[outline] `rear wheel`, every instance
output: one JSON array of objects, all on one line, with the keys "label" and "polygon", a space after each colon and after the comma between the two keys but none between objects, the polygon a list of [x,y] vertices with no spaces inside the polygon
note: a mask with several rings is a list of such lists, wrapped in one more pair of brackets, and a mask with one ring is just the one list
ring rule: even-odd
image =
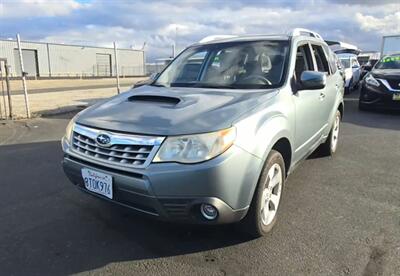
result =
[{"label": "rear wheel", "polygon": [[272,150],[268,156],[256,189],[249,211],[244,219],[241,223],[242,229],[254,237],[259,237],[264,235],[271,231],[276,222],[278,209],[281,199],[282,192],[285,179],[285,167],[283,157],[278,151]]},{"label": "rear wheel", "polygon": [[326,142],[321,145],[320,150],[321,154],[325,156],[329,156],[333,155],[336,151],[337,149],[339,136],[340,128],[341,114],[339,110],[337,110],[333,124],[329,135],[326,141]]}]

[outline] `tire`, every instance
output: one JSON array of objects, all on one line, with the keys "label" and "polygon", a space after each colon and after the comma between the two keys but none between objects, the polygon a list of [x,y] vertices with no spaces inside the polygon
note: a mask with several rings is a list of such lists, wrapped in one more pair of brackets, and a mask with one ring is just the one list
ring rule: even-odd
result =
[{"label": "tire", "polygon": [[[278,151],[272,150],[268,156],[263,169],[256,188],[249,211],[243,220],[240,225],[243,231],[251,235],[252,237],[257,238],[265,235],[271,231],[277,220],[277,214],[282,195],[285,179],[286,177],[284,160],[282,156]],[[272,181],[271,182],[271,177],[276,180]]]},{"label": "tire", "polygon": [[340,134],[340,128],[341,114],[339,110],[337,110],[333,124],[328,137],[325,143],[323,143],[320,147],[320,151],[321,155],[326,156],[332,156],[337,150],[339,134]]}]

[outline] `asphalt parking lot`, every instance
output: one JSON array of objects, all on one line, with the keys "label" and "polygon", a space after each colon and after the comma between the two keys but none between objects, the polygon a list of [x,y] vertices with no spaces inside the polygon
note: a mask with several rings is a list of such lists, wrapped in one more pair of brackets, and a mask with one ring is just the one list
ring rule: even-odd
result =
[{"label": "asphalt parking lot", "polygon": [[82,193],[70,184],[64,175],[60,163],[62,154],[59,141],[71,114],[0,125],[0,275],[65,275],[75,273],[109,275],[234,275],[400,275],[400,114],[358,112],[356,94],[346,98],[345,112],[337,155],[333,158],[309,157],[288,179],[278,221],[272,233],[261,239],[252,240],[237,231],[232,226],[202,227],[167,224],[151,220]]}]

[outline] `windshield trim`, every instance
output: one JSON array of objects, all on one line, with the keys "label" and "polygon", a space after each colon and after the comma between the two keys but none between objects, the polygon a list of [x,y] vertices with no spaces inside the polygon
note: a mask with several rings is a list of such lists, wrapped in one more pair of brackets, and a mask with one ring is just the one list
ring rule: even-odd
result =
[{"label": "windshield trim", "polygon": [[[244,41],[231,41],[215,43],[205,44],[195,44],[188,47],[179,53],[158,75],[149,85],[152,86],[161,86],[157,82],[161,75],[171,66],[174,61],[187,51],[194,49],[198,49],[205,48],[209,49],[209,47],[217,48],[223,45],[227,47],[231,47],[236,45],[252,43],[269,42],[286,42],[287,52],[286,50],[285,60],[283,64],[282,71],[282,75],[279,83],[272,85],[264,85],[252,88],[245,88],[241,87],[233,88],[214,88],[217,89],[232,89],[253,90],[274,89],[282,87],[286,84],[289,64],[291,56],[290,56],[292,45],[290,38],[286,40],[278,39],[256,39],[258,40]],[[203,74],[203,71],[206,67],[210,61],[208,58],[211,53],[212,52],[208,52],[205,58],[207,58],[207,62],[202,65],[199,76],[200,78]],[[195,85],[191,86],[181,86],[181,88],[207,88],[205,87],[196,87]],[[165,86],[168,87],[175,87],[173,86]]]}]

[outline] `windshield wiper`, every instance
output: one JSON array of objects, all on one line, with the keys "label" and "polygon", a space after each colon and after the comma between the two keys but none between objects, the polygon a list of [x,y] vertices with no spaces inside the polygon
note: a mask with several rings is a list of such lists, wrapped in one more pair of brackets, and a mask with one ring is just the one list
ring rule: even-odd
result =
[{"label": "windshield wiper", "polygon": [[194,82],[173,82],[169,84],[171,85],[169,86],[174,87],[192,87],[197,84]]},{"label": "windshield wiper", "polygon": [[150,86],[163,87],[168,87],[166,85],[157,83],[153,83],[149,85],[152,85]]},{"label": "windshield wiper", "polygon": [[232,85],[227,85],[211,84],[203,83],[199,83],[194,86],[194,87],[205,88],[209,88],[226,89],[237,89],[237,87]]}]

